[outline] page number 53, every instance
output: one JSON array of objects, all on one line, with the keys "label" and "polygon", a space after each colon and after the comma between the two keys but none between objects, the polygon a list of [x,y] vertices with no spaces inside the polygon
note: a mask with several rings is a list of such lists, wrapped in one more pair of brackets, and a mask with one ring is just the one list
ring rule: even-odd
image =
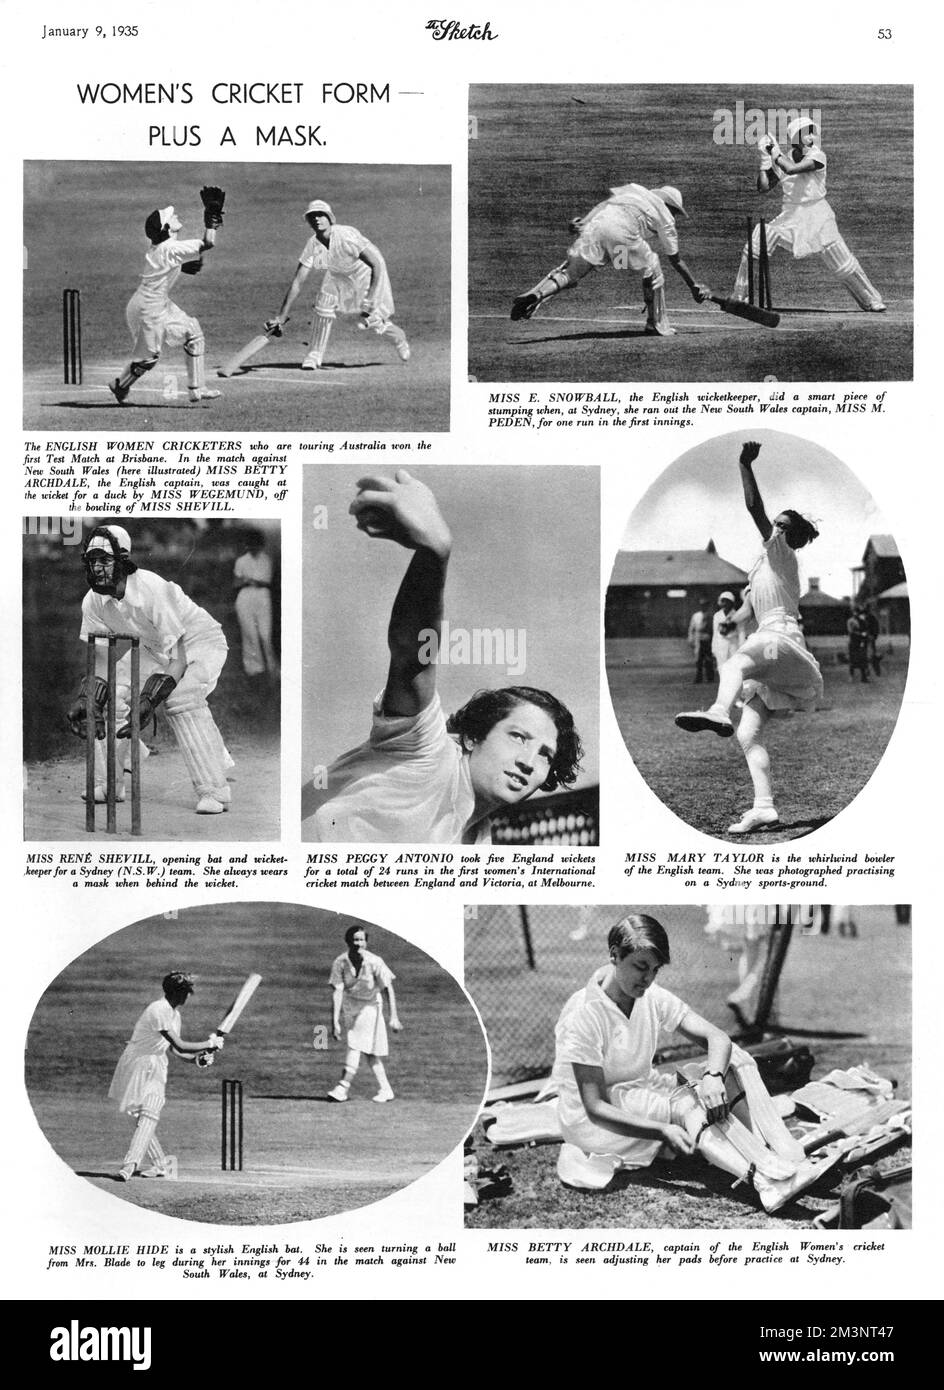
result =
[{"label": "page number 53", "polygon": [[892,40],[893,36],[892,30],[888,28],[880,28],[877,32],[877,38],[880,40]]}]

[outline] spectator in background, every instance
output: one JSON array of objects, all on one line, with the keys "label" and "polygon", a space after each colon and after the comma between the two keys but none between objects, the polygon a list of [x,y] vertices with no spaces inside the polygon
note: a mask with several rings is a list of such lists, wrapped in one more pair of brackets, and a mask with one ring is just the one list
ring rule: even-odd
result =
[{"label": "spectator in background", "polygon": [[731,591],[726,590],[721,593],[717,601],[717,606],[712,618],[712,633],[711,652],[715,665],[719,669],[729,657],[734,655],[739,645],[738,626],[735,616],[735,598]]},{"label": "spectator in background", "polygon": [[694,681],[695,685],[714,680],[714,669],[712,657],[712,623],[708,608],[708,600],[702,595],[698,601],[698,608],[691,618],[688,633],[688,640],[695,657],[695,676]]},{"label": "spectator in background", "polygon": [[875,676],[881,677],[881,658],[878,653],[877,642],[880,635],[880,623],[874,607],[874,600],[869,600],[865,606],[864,613],[864,619],[867,635],[867,659]]},{"label": "spectator in background", "polygon": [[846,624],[848,643],[848,658],[850,679],[854,681],[856,672],[860,673],[862,683],[869,683],[868,666],[868,632],[863,608],[856,603],[852,609]]},{"label": "spectator in background", "polygon": [[243,671],[250,678],[266,676],[274,683],[279,677],[279,662],[272,642],[273,622],[271,591],[273,579],[273,563],[265,548],[265,538],[259,530],[252,530],[247,534],[244,553],[237,558],[234,568],[234,584],[237,589],[235,607],[240,629]]}]

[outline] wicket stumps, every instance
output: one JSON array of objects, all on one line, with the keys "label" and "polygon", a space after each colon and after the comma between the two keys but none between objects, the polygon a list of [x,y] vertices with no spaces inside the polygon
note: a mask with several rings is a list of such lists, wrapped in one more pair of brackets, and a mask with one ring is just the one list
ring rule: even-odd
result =
[{"label": "wicket stumps", "polygon": [[117,759],[116,736],[117,670],[117,642],[130,642],[130,709],[131,835],[141,835],[140,756],[140,645],[138,637],[125,634],[89,634],[87,642],[86,697],[86,830],[93,833],[96,829],[95,793],[96,779],[96,707],[94,699],[98,642],[107,642],[107,704],[105,724],[106,788],[106,833],[117,833]]},{"label": "wicket stumps", "polygon": [[82,338],[81,315],[81,295],[78,289],[67,288],[63,291],[62,302],[64,384],[82,384]]},{"label": "wicket stumps", "polygon": [[756,268],[756,297],[755,293],[755,273],[754,228],[753,218],[749,217],[747,221],[748,291],[748,302],[762,308],[773,309],[770,276],[766,219],[762,217],[758,222],[758,250]]},{"label": "wicket stumps", "polygon": [[222,1171],[243,1171],[243,1089],[241,1080],[223,1079],[222,1084],[221,1164]]}]

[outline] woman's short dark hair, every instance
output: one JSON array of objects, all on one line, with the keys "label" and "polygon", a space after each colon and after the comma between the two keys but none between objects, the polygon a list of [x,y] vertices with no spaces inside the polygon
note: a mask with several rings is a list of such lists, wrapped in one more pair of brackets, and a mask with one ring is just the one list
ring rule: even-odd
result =
[{"label": "woman's short dark hair", "polygon": [[195,991],[193,976],[186,972],[175,970],[168,973],[162,980],[162,989],[165,995],[169,997],[172,992],[176,996],[186,998]]},{"label": "woman's short dark hair", "polygon": [[361,924],[354,924],[347,929],[344,936],[345,943],[349,948],[353,946],[354,942],[354,938],[357,933],[363,932],[365,939],[365,943],[368,939],[368,934],[366,928]]},{"label": "woman's short dark hair", "polygon": [[607,942],[610,951],[616,950],[620,959],[639,950],[649,949],[655,953],[661,966],[670,964],[670,951],[668,937],[664,927],[654,918],[645,914],[628,914],[614,925],[608,933]]},{"label": "woman's short dark hair", "polygon": [[447,722],[447,731],[456,736],[463,745],[466,738],[473,743],[481,742],[494,726],[520,705],[531,704],[545,712],[554,723],[557,731],[557,747],[548,776],[539,790],[551,792],[562,786],[571,787],[576,780],[583,748],[570,710],[547,691],[525,686],[513,686],[492,690],[480,690],[461,708],[450,716]]},{"label": "woman's short dark hair", "polygon": [[789,530],[794,541],[800,546],[808,544],[818,538],[820,532],[809,519],[794,509],[784,508],[782,514],[790,518]]}]

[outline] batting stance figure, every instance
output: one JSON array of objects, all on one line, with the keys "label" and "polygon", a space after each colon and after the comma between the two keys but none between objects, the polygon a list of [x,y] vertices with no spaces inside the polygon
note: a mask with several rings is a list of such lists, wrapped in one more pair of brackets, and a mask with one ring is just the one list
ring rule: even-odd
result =
[{"label": "batting stance figure", "polygon": [[[807,118],[796,118],[786,127],[793,146],[789,155],[784,154],[773,136],[765,136],[760,143],[761,153],[757,189],[766,194],[781,186],[783,193],[783,210],[766,228],[768,255],[781,245],[790,248],[795,259],[802,259],[817,254],[825,265],[836,275],[863,310],[882,313],[886,307],[879,292],[869,280],[839,232],[834,212],[826,198],[827,156],[819,144],[820,132],[814,122]],[[743,301],[748,299],[749,265],[748,248],[745,244],[732,297]],[[756,260],[760,253],[760,226],[753,233],[753,253]]]},{"label": "batting stance figure", "polygon": [[[87,642],[89,635],[120,633],[140,638],[142,688],[139,705],[142,730],[162,702],[195,789],[197,814],[218,814],[228,809],[231,794],[225,773],[233,764],[207,703],[226,660],[228,647],[220,624],[173,583],[136,566],[130,558],[131,542],[128,533],[118,525],[98,526],[90,536],[83,555],[89,589],[83,600],[80,639]],[[116,685],[118,802],[125,798],[122,778],[130,757],[129,735],[130,663],[120,641]],[[96,646],[95,704],[103,725],[108,699],[105,665],[107,654]],[[96,741],[95,801],[106,801],[106,756],[103,736]],[[85,681],[67,716],[74,733],[85,737]]]},{"label": "batting stance figure", "polygon": [[219,188],[207,185],[201,189],[205,229],[201,239],[177,240],[177,232],[183,227],[172,206],[153,211],[144,223],[149,246],[139,287],[127,305],[126,318],[133,339],[132,360],[123,375],[115,380],[110,389],[120,405],[126,400],[135,381],[155,366],[164,347],[183,346],[186,355],[189,398],[193,403],[219,397],[220,391],[205,386],[205,338],[199,321],[182,310],[170,298],[170,293],[181,273],[196,274],[202,267],[202,256],[214,248],[217,230],[222,226],[225,193]]},{"label": "batting stance figure", "polygon": [[314,200],[306,207],[305,218],[313,233],[302,251],[294,277],[277,314],[265,324],[266,332],[278,336],[301,289],[312,269],[324,271],[312,322],[308,353],[301,364],[305,370],[320,369],[333,324],[338,313],[360,315],[359,327],[390,339],[402,362],[409,362],[411,352],[405,333],[392,319],[395,308],[385,261],[378,249],[357,228],[336,223],[331,205],[321,200]]},{"label": "batting stance figure", "polygon": [[561,291],[572,288],[591,271],[607,263],[617,270],[631,270],[642,273],[647,335],[674,336],[666,311],[664,274],[656,248],[662,251],[687,285],[699,304],[710,298],[710,289],[697,283],[680,256],[675,217],[686,216],[680,191],[668,185],[650,190],[634,183],[611,189],[610,197],[595,206],[586,216],[572,219],[568,230],[577,234],[563,263],[551,271],[530,290],[514,298],[510,316],[512,320],[529,319],[542,302]]},{"label": "batting stance figure", "polygon": [[[218,1032],[198,1043],[182,1040],[180,1010],[194,991],[192,975],[173,970],[162,981],[163,997],[152,1002],[139,1017],[116,1067],[108,1094],[122,1112],[130,1115],[137,1121],[131,1143],[116,1177],[118,1181],[127,1182],[135,1176],[158,1178],[175,1176],[175,1161],[168,1158],[156,1136],[157,1125],[164,1105],[168,1070],[168,1050],[188,1061],[205,1066],[210,1064],[213,1054],[224,1046],[224,1037]],[[140,1166],[147,1157],[151,1166],[141,1171]]]}]

